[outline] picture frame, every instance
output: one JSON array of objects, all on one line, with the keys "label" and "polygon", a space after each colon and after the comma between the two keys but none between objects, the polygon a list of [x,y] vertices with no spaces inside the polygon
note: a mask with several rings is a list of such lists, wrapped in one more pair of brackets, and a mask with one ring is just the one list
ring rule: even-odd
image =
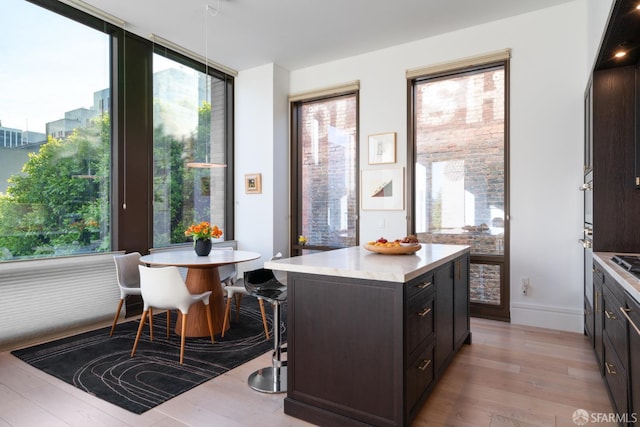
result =
[{"label": "picture frame", "polygon": [[373,134],[368,136],[368,148],[369,152],[368,161],[369,164],[391,164],[396,163],[396,132],[391,132],[387,133]]},{"label": "picture frame", "polygon": [[394,168],[392,169],[384,169],[362,170],[361,175],[361,208],[364,210],[400,210],[404,209],[404,168]]},{"label": "picture frame", "polygon": [[261,173],[252,173],[250,174],[245,174],[245,194],[262,194]]}]

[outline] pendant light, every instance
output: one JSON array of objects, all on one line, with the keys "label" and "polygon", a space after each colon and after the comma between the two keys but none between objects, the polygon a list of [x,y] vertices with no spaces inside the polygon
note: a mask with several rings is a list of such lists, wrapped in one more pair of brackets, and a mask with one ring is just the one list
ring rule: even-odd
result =
[{"label": "pendant light", "polygon": [[[205,5],[205,88],[206,92],[205,96],[208,97],[210,90],[208,82],[209,78],[208,69],[208,17],[211,13],[211,16],[216,16],[218,12],[219,6],[219,0],[215,9],[209,5]],[[223,163],[213,163],[209,162],[208,155],[205,155],[205,162],[190,162],[186,164],[187,167],[194,168],[202,168],[206,169],[219,168],[224,168],[228,166]]]}]

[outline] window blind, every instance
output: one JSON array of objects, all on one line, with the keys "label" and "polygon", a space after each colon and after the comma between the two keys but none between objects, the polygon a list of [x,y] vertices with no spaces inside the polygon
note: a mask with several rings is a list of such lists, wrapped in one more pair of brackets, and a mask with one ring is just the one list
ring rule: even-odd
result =
[{"label": "window blind", "polygon": [[412,69],[406,70],[406,78],[410,79],[454,70],[458,70],[505,60],[509,59],[511,55],[511,49],[504,49],[497,51],[483,54],[460,59]]},{"label": "window blind", "polygon": [[341,84],[312,90],[290,95],[289,98],[289,102],[295,102],[305,100],[330,96],[354,91],[359,90],[359,80]]},{"label": "window blind", "polygon": [[117,283],[113,253],[72,257],[21,261],[0,264],[0,322],[2,329],[0,336],[0,349],[6,349],[18,343],[23,343],[74,328],[111,319],[115,312],[120,295]]}]

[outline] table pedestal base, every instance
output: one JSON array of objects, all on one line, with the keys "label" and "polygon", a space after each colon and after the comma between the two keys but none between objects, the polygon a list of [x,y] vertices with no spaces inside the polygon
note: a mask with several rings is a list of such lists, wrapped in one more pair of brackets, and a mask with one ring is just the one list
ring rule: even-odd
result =
[{"label": "table pedestal base", "polygon": [[[209,337],[209,332],[205,310],[210,309],[212,316],[212,320],[214,335],[221,334],[224,318],[224,306],[222,289],[219,277],[218,268],[209,266],[204,268],[189,267],[185,283],[192,294],[199,294],[208,291],[212,291],[208,308],[201,303],[195,303],[190,308],[186,320],[186,337]],[[178,320],[176,324],[175,331],[179,336],[181,333],[181,316],[178,316]]]}]

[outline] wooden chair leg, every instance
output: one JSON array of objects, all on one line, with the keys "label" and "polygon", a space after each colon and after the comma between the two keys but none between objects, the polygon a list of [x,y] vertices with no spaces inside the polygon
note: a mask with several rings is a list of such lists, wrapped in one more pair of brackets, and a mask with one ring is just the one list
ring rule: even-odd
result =
[{"label": "wooden chair leg", "polygon": [[180,360],[180,364],[183,364],[184,352],[185,343],[186,327],[186,314],[182,312],[182,318],[181,339]]},{"label": "wooden chair leg", "polygon": [[[260,297],[258,300],[261,313],[262,317],[263,325],[265,332],[266,337],[267,341],[270,337],[269,334],[268,325],[267,323],[263,300]],[[275,323],[274,325],[274,329],[276,327]],[[280,325],[276,326],[279,327],[279,326]]]},{"label": "wooden chair leg", "polygon": [[149,309],[149,321],[150,337],[150,341],[153,341],[153,310],[150,306]]},{"label": "wooden chair leg", "polygon": [[[207,317],[208,325],[212,344],[214,344],[215,343],[214,336],[212,318],[211,311],[209,305],[205,305],[205,309]],[[224,330],[223,328],[223,332],[224,334]]]},{"label": "wooden chair leg", "polygon": [[172,311],[168,310],[166,311],[167,319],[166,324],[167,322],[166,335],[167,339],[171,338],[170,337],[171,318],[171,312]]},{"label": "wooden chair leg", "polygon": [[124,301],[124,299],[120,299],[118,305],[117,309],[112,326],[109,336],[112,336],[115,329],[116,324],[119,317],[120,312]]},{"label": "wooden chair leg", "polygon": [[224,335],[227,328],[227,326],[230,320],[231,299],[232,298],[227,298],[227,300],[225,310],[224,319],[221,333],[221,337],[224,338]]},{"label": "wooden chair leg", "polygon": [[243,296],[242,294],[236,294],[236,322],[239,322],[239,318],[240,310],[241,300]]},{"label": "wooden chair leg", "polygon": [[131,357],[133,357],[137,348],[138,343],[141,333],[143,329],[146,317],[147,317],[148,311],[143,311],[140,321],[139,327],[137,333],[134,343],[134,345],[131,353]]}]

